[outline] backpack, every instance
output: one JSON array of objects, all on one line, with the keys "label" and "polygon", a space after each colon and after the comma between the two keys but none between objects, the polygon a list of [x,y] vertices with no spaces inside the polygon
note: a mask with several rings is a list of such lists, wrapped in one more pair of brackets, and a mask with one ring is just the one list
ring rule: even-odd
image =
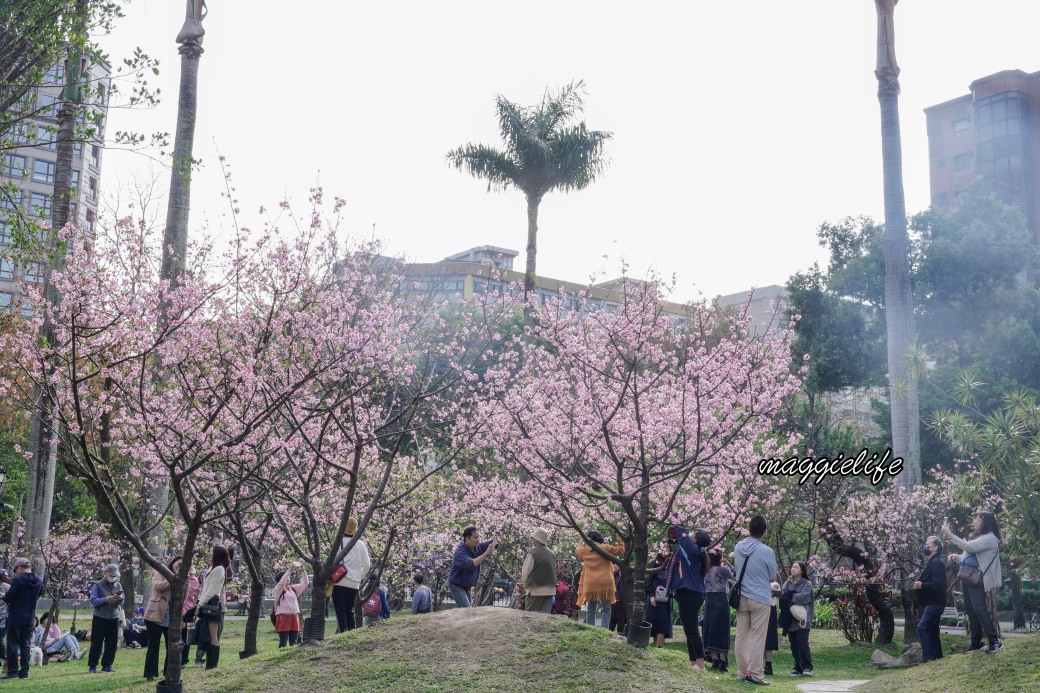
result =
[{"label": "backpack", "polygon": [[362,610],[363,615],[367,617],[378,617],[381,612],[381,598],[379,590],[375,589],[363,605]]}]

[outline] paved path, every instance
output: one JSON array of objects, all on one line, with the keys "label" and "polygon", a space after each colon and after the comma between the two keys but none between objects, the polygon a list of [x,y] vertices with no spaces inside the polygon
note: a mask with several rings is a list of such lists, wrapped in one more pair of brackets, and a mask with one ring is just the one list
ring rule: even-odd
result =
[{"label": "paved path", "polygon": [[804,693],[850,693],[855,686],[869,682],[867,680],[820,680],[807,683],[798,684],[798,690]]}]

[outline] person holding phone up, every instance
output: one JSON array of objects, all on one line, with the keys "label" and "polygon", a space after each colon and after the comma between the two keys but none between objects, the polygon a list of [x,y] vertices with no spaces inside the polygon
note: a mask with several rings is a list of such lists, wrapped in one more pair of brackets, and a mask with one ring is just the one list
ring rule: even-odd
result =
[{"label": "person holding phone up", "polygon": [[97,673],[97,666],[100,660],[103,672],[114,673],[113,664],[118,643],[119,623],[119,612],[124,600],[123,590],[119,581],[120,577],[118,564],[110,564],[103,570],[103,577],[92,585],[89,596],[91,603],[94,607],[92,626],[91,644],[88,657],[88,673]]}]

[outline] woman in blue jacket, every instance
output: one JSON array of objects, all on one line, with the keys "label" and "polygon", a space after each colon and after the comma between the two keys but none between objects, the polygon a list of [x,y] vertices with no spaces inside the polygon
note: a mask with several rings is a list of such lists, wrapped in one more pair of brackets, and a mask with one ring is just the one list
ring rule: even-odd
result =
[{"label": "woman in blue jacket", "polygon": [[704,549],[710,545],[710,537],[706,532],[698,530],[692,539],[683,525],[676,525],[669,529],[669,537],[677,540],[678,548],[673,555],[668,577],[668,593],[677,601],[686,638],[689,658],[694,668],[702,671],[706,670],[704,660],[705,656],[703,643],[699,630],[698,615],[705,598],[704,576],[708,573],[709,564],[707,555]]}]

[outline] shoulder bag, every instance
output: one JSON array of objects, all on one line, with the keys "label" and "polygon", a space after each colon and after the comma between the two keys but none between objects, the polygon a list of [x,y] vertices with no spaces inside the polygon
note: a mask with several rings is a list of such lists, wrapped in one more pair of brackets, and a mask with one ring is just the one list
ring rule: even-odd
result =
[{"label": "shoulder bag", "polygon": [[742,588],[742,581],[751,557],[757,549],[757,546],[746,558],[737,581],[731,589],[729,597],[729,604],[732,608],[737,609],[739,608]]},{"label": "shoulder bag", "polygon": [[982,584],[986,570],[988,570],[999,555],[999,548],[997,553],[987,566],[985,570],[980,571],[978,567],[968,566],[962,564],[956,576],[965,586],[976,587]]}]

